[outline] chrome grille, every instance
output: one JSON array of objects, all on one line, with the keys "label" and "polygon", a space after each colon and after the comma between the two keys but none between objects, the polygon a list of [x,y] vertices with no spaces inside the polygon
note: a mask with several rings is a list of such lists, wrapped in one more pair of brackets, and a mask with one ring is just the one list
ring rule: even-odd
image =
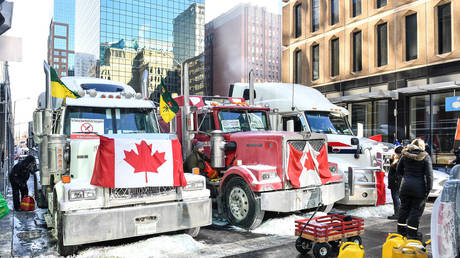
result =
[{"label": "chrome grille", "polygon": [[310,140],[308,141],[310,145],[315,151],[319,152],[324,144],[324,140],[322,139],[313,139],[315,140]]},{"label": "chrome grille", "polygon": [[303,151],[305,147],[306,143],[306,141],[304,140],[295,140],[291,141],[288,141],[288,143],[294,147],[297,151]]},{"label": "chrome grille", "polygon": [[170,194],[175,192],[175,187],[171,186],[166,186],[162,187],[153,187],[131,188],[116,188],[110,189],[109,195],[111,200],[120,200],[131,199],[146,198],[155,196],[164,195]]}]

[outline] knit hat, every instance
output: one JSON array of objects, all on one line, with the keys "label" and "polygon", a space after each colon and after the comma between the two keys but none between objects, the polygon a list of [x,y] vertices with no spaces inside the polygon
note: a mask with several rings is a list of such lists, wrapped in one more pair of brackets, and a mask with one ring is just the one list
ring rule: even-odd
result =
[{"label": "knit hat", "polygon": [[204,143],[202,142],[197,142],[194,146],[194,150],[197,150],[204,147]]}]

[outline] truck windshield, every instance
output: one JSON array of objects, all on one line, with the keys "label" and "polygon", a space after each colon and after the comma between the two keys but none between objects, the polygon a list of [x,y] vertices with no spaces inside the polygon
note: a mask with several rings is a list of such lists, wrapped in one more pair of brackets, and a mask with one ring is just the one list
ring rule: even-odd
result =
[{"label": "truck windshield", "polygon": [[64,125],[64,133],[69,136],[73,133],[82,133],[115,134],[146,133],[158,133],[158,128],[153,109],[139,108],[114,108],[92,107],[85,107],[69,106],[66,111]]},{"label": "truck windshield", "polygon": [[269,130],[267,120],[267,115],[265,111],[257,110],[239,110],[235,109],[233,110],[222,110],[218,112],[218,116],[220,125],[223,132],[230,132],[253,131],[265,131]]},{"label": "truck windshield", "polygon": [[348,135],[353,135],[346,117],[339,114],[329,112],[307,111],[305,114],[312,132],[319,133],[329,134]]}]

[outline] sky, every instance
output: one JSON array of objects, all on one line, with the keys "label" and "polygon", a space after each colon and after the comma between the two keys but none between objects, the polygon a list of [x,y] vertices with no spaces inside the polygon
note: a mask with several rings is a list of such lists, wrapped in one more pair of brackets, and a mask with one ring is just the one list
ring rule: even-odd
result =
[{"label": "sky", "polygon": [[[16,103],[15,121],[16,125],[16,134],[20,131],[25,133],[27,126],[27,122],[32,120],[32,114],[36,107],[38,96],[45,88],[45,76],[43,70],[43,63],[47,58],[47,40],[49,32],[49,27],[53,12],[53,0],[7,0],[14,3],[13,14],[12,28],[3,35],[19,37],[22,38],[22,62],[10,62],[10,77],[12,98]],[[281,14],[281,7],[283,4],[281,0],[205,0],[205,18],[206,22],[210,21],[238,4],[242,2],[249,2],[255,5],[264,6],[271,12]]]}]

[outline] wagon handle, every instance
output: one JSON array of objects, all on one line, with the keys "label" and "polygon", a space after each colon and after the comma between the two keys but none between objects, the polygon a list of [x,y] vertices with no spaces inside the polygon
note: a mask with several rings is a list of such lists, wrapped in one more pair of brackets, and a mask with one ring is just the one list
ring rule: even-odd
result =
[{"label": "wagon handle", "polygon": [[308,224],[309,224],[311,220],[317,212],[322,205],[322,202],[320,202],[317,207],[316,209],[305,225],[303,227],[300,233],[300,236],[302,236],[303,232]]}]

